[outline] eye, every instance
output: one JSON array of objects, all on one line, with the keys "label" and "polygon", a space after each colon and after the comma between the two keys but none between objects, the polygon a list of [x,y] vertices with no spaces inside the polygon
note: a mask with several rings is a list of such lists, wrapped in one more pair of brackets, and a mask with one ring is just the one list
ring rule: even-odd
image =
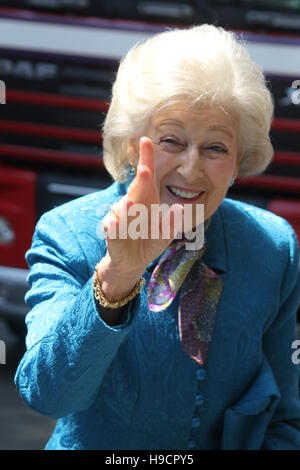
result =
[{"label": "eye", "polygon": [[206,148],[205,150],[207,150],[208,154],[208,158],[212,159],[216,159],[225,158],[228,153],[228,150],[225,148],[221,146],[217,145],[213,145],[211,146]]},{"label": "eye", "polygon": [[226,153],[227,155],[228,151],[228,150],[220,146],[216,145],[213,146],[208,147],[208,149],[215,151],[213,152],[222,153]]},{"label": "eye", "polygon": [[165,139],[161,139],[160,138],[159,143],[166,143],[172,145],[180,145],[179,142],[178,143],[175,139],[169,138],[163,138]]},{"label": "eye", "polygon": [[163,150],[170,153],[177,153],[182,151],[185,145],[170,137],[168,137],[166,138],[159,139],[158,143],[162,149]]}]

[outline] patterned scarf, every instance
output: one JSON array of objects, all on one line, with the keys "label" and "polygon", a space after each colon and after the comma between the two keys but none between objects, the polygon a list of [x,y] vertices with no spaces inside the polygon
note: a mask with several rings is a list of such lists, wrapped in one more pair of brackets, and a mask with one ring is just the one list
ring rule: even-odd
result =
[{"label": "patterned scarf", "polygon": [[[174,240],[164,252],[155,267],[148,285],[148,303],[150,311],[157,312],[164,310],[169,306],[182,286],[180,294],[178,321],[180,339],[183,350],[199,365],[203,365],[207,357],[212,335],[216,312],[221,295],[223,283],[216,273],[207,266],[200,260],[205,250],[205,242],[201,250],[185,250],[185,240]],[[205,232],[209,224],[210,218],[205,224]]]}]

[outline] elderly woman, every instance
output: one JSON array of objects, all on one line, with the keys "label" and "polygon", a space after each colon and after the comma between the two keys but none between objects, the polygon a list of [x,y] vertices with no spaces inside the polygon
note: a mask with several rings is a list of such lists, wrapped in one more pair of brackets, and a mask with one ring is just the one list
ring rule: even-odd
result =
[{"label": "elderly woman", "polygon": [[[104,124],[104,164],[115,181],[110,187],[58,207],[43,215],[37,225],[32,245],[26,256],[30,269],[29,280],[31,287],[25,298],[31,309],[27,316],[27,350],[18,367],[15,382],[25,402],[34,410],[59,420],[45,449],[300,449],[300,405],[298,393],[299,370],[293,359],[293,343],[296,338],[296,315],[300,296],[299,251],[294,231],[284,219],[251,205],[226,198],[226,193],[236,177],[261,173],[271,161],[273,153],[269,133],[273,112],[273,103],[262,72],[232,33],[209,24],[186,29],[165,31],[132,48],[122,61],[114,84],[111,105]],[[137,204],[146,208],[147,222],[158,225],[158,236],[129,236],[129,222],[123,237],[120,230],[123,221],[138,222]],[[195,249],[187,249],[190,234],[182,229],[181,221],[190,207],[190,229],[203,228],[205,243]],[[156,221],[150,208],[160,205],[170,209],[158,211]],[[200,224],[196,214],[204,206],[204,223]]]}]

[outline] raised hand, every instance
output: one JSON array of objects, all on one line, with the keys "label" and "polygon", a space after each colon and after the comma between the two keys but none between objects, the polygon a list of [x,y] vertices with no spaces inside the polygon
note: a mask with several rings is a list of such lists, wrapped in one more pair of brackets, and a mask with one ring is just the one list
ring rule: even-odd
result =
[{"label": "raised hand", "polygon": [[[155,155],[153,143],[149,138],[143,137],[140,141],[140,156],[136,175],[129,187],[126,195],[117,202],[103,220],[102,226],[106,236],[107,253],[103,264],[113,272],[119,280],[123,279],[124,292],[129,290],[143,273],[150,262],[161,254],[172,241],[178,231],[183,215],[182,205],[174,204],[170,212],[158,213],[160,198],[155,179]],[[146,215],[143,223],[148,224],[148,234],[147,239],[141,238],[133,239],[129,230],[131,223],[140,215],[129,215],[136,208],[135,204],[142,204]],[[119,228],[124,224],[128,229],[123,240],[119,235]],[[158,238],[151,238],[151,224],[158,224],[156,234]],[[152,206],[156,207],[153,218],[151,214]]]}]

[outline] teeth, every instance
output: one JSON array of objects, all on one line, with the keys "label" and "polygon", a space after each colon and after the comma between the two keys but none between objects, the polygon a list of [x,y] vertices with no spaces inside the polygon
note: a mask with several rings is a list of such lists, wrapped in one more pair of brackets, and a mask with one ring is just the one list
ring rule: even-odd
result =
[{"label": "teeth", "polygon": [[200,192],[190,192],[184,191],[172,186],[170,186],[171,191],[177,195],[181,197],[188,198],[186,199],[194,198],[200,195],[202,193]]}]

